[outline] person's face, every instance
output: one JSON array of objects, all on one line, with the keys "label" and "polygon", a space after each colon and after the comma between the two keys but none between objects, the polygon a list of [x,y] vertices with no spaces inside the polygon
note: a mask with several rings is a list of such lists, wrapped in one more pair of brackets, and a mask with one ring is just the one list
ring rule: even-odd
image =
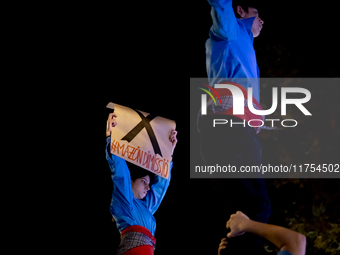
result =
[{"label": "person's face", "polygon": [[245,12],[240,6],[237,7],[240,7],[237,11],[241,17],[241,19],[245,19],[253,17],[256,17],[253,23],[251,31],[252,31],[254,38],[257,37],[262,29],[264,22],[263,20],[259,18],[258,12],[256,8],[250,7],[248,8],[248,12]]},{"label": "person's face", "polygon": [[146,195],[148,190],[150,190],[149,183],[150,185],[150,179],[149,175],[146,175],[146,176],[139,178],[133,181],[131,180],[132,189],[134,197],[138,199],[143,199]]}]

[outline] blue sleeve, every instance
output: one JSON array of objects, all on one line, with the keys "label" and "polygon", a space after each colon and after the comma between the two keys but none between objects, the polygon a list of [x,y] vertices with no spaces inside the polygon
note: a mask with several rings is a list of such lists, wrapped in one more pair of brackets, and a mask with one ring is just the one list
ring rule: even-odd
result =
[{"label": "blue sleeve", "polygon": [[115,155],[110,153],[110,145],[111,141],[110,137],[107,138],[106,153],[106,158],[108,162],[109,166],[111,170],[111,176],[113,183],[113,188],[112,199],[114,203],[119,203],[122,207],[122,209],[127,211],[131,210],[133,202],[133,194],[131,184],[131,180],[130,173],[125,160]]},{"label": "blue sleeve", "polygon": [[152,214],[154,214],[157,210],[165,195],[169,185],[171,177],[171,170],[174,162],[170,162],[170,166],[169,177],[168,179],[162,177],[158,175],[156,175],[150,187],[150,189],[147,193],[146,198],[146,205]]},{"label": "blue sleeve", "polygon": [[276,255],[292,255],[290,252],[286,251],[281,251]]},{"label": "blue sleeve", "polygon": [[211,15],[213,24],[210,30],[210,36],[214,37],[215,40],[233,40],[237,39],[239,28],[238,22],[232,7],[232,0],[207,0],[211,6]]}]

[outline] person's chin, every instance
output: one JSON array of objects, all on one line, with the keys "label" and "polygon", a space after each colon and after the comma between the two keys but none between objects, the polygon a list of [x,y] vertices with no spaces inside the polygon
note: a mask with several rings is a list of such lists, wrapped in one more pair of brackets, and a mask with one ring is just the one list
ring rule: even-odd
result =
[{"label": "person's chin", "polygon": [[259,36],[260,34],[260,32],[254,34],[253,32],[253,37],[255,38]]}]

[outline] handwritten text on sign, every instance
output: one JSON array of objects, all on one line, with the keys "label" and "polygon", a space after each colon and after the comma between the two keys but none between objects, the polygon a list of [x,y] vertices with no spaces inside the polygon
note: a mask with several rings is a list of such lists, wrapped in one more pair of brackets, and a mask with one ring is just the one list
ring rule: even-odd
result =
[{"label": "handwritten text on sign", "polygon": [[141,167],[165,178],[168,178],[169,174],[172,149],[172,144],[169,140],[170,133],[175,127],[175,122],[171,120],[116,104],[110,103],[106,107],[113,109],[117,117],[117,122],[118,124],[111,133],[111,153]]}]

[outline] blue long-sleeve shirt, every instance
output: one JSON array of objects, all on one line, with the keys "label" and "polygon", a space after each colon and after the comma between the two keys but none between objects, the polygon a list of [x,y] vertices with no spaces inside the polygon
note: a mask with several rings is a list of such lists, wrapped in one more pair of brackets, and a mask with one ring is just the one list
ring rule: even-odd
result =
[{"label": "blue long-sleeve shirt", "polygon": [[209,32],[209,38],[206,42],[206,66],[209,83],[213,88],[215,84],[221,83],[223,81],[230,81],[238,83],[246,88],[251,87],[253,88],[253,96],[259,103],[260,97],[259,70],[256,59],[255,51],[253,45],[254,38],[251,30],[255,17],[253,17],[246,19],[238,19],[235,15],[232,6],[232,0],[207,0],[211,6],[211,15],[213,23]]},{"label": "blue long-sleeve shirt", "polygon": [[112,215],[120,232],[127,227],[134,225],[139,225],[148,229],[154,237],[156,226],[156,222],[153,215],[158,208],[168,188],[171,176],[172,162],[170,164],[169,178],[166,179],[156,175],[153,181],[150,185],[150,189],[144,199],[140,200],[141,199],[134,198],[132,190],[130,173],[125,160],[110,153],[110,144],[111,140],[109,136],[107,139],[106,152],[106,157],[111,171],[111,175],[113,182],[113,187],[111,204],[110,209]]}]

